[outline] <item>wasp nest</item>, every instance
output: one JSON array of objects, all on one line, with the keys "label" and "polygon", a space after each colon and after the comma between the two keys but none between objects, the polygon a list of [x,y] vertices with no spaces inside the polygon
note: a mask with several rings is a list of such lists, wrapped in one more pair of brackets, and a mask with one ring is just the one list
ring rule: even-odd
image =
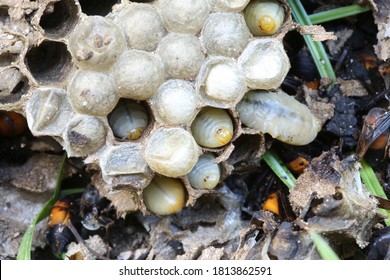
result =
[{"label": "wasp nest", "polygon": [[[267,119],[267,114],[250,114],[251,110],[277,110],[278,114],[270,116],[283,123],[282,117],[294,118],[294,103],[304,106],[280,91],[271,94],[265,91],[278,89],[291,66],[281,41],[292,25],[288,7],[283,1],[209,0],[105,1],[101,4],[88,5],[89,1],[59,0],[38,1],[24,1],[22,5],[1,6],[1,24],[5,30],[0,51],[2,86],[0,98],[0,109],[17,111],[26,115],[30,129],[35,136],[51,136],[60,142],[70,157],[83,157],[90,167],[100,171],[96,181],[102,193],[113,201],[119,211],[125,212],[141,209],[144,213],[167,214],[177,212],[185,205],[193,204],[200,195],[209,191],[233,169],[225,162],[234,149],[234,141],[242,135],[269,133],[282,140],[300,145],[312,140],[318,129],[309,109],[297,123],[310,129],[297,132],[311,136],[284,135],[293,129],[271,128],[273,119]],[[167,205],[154,206],[156,198]],[[264,118],[264,124],[260,125],[256,117]],[[240,114],[246,117],[241,125]],[[269,99],[267,94],[280,96]]]}]

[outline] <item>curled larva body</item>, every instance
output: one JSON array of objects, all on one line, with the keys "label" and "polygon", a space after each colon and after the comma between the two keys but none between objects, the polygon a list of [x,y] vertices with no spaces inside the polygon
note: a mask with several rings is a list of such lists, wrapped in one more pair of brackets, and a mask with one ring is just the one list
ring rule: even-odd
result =
[{"label": "curled larva body", "polygon": [[141,104],[136,102],[130,101],[120,100],[118,104],[111,114],[108,117],[109,124],[115,136],[121,139],[134,140],[139,139],[146,128],[148,124],[149,120],[148,113],[145,107]]},{"label": "curled larva body", "polygon": [[220,167],[215,161],[215,156],[211,154],[204,154],[200,156],[198,161],[194,167],[187,176],[190,182],[191,186],[197,189],[211,189],[215,188],[218,183],[220,179],[221,173]]},{"label": "curled larva body", "polygon": [[240,116],[242,123],[251,128],[259,131],[263,133],[269,133],[272,137],[289,144],[296,145],[305,145],[313,141],[321,127],[319,120],[311,113],[307,106],[299,102],[293,97],[280,90],[278,92],[256,91],[251,91],[246,94],[236,108]]},{"label": "curled larva body", "polygon": [[211,148],[216,148],[221,147],[229,143],[233,135],[233,124],[231,119],[228,113],[224,110],[216,108],[208,107],[201,110],[194,120],[191,127],[192,132],[195,139],[198,144],[204,147]]},{"label": "curled larva body", "polygon": [[182,210],[185,204],[185,200],[186,194],[184,186],[180,179],[176,179],[159,176],[156,176],[147,187],[143,190],[143,200],[147,209],[151,212],[157,215],[168,215],[176,213]]},{"label": "curled larva body", "polygon": [[272,35],[276,33],[282,25],[284,20],[285,12],[282,6],[278,1],[270,0],[254,0],[256,1],[251,1],[245,9],[244,14],[248,27],[253,35],[256,36]]}]

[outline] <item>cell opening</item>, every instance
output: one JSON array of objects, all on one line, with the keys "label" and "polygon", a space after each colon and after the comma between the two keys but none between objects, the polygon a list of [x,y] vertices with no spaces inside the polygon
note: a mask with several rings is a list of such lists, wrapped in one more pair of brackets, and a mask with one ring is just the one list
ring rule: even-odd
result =
[{"label": "cell opening", "polygon": [[49,3],[44,12],[40,20],[40,26],[44,29],[45,33],[48,37],[54,38],[58,38],[66,36],[74,27],[78,19],[78,9],[74,1],[68,0],[65,0],[54,3]]},{"label": "cell opening", "polygon": [[141,139],[147,135],[148,135],[151,129],[151,125],[154,121],[151,111],[146,102],[140,102],[130,99],[125,99],[121,98],[108,117],[108,122],[111,129],[113,133],[117,140],[122,141],[132,141]]},{"label": "cell opening", "polygon": [[26,58],[26,63],[32,75],[39,84],[60,83],[66,79],[73,65],[72,66],[71,56],[67,49],[66,45],[61,42],[48,41],[44,41],[38,46],[33,48],[27,53]]},{"label": "cell opening", "polygon": [[120,0],[102,0],[98,1],[94,0],[79,0],[82,12],[89,16],[94,15],[106,16],[107,14],[111,12],[113,6],[116,4],[120,3]]},{"label": "cell opening", "polygon": [[221,148],[231,142],[233,138],[235,131],[235,124],[230,112],[228,110],[212,107],[205,107],[198,113],[191,125],[191,130],[194,138],[200,147],[213,149],[216,148]]},{"label": "cell opening", "polygon": [[16,54],[8,53],[4,53],[0,55],[0,67],[3,67],[9,65],[14,62],[16,62],[19,56]]}]

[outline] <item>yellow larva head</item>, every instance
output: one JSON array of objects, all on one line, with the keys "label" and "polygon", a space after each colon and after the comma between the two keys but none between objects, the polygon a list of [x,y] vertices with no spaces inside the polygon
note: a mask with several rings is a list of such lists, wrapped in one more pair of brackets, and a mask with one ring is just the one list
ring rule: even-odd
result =
[{"label": "yellow larva head", "polygon": [[142,127],[138,127],[128,132],[127,139],[130,140],[136,140],[140,138],[144,130]]},{"label": "yellow larva head", "polygon": [[233,124],[231,119],[229,115],[225,110],[217,108],[208,107],[201,110],[194,120],[191,127],[192,132],[195,139],[197,143],[201,146],[209,148],[216,148],[221,147],[225,145],[232,139],[233,133]]},{"label": "yellow larva head", "polygon": [[276,23],[274,19],[270,16],[266,15],[266,16],[261,17],[258,22],[258,27],[267,35],[273,34],[275,29]]},{"label": "yellow larva head", "polygon": [[214,135],[215,141],[221,146],[226,145],[231,139],[233,135],[233,131],[232,131],[231,127],[222,127],[218,129],[217,130]]}]

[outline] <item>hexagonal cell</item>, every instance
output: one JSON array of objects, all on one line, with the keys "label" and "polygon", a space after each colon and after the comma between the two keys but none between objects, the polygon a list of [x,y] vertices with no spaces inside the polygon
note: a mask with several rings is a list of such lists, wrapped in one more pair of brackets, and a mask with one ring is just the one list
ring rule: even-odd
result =
[{"label": "hexagonal cell", "polygon": [[52,38],[58,38],[63,37],[69,33],[73,29],[76,24],[78,20],[79,6],[72,0],[61,0],[56,2],[55,1],[48,3],[39,23],[43,30],[46,36]]},{"label": "hexagonal cell", "polygon": [[192,187],[198,189],[212,189],[216,187],[220,180],[221,176],[221,169],[219,165],[215,160],[215,156],[211,153],[207,153],[200,156],[197,163],[194,167],[188,174],[188,179]]},{"label": "hexagonal cell", "polygon": [[161,59],[158,55],[144,51],[136,50],[128,50],[123,53],[118,60],[112,67],[112,76],[116,84],[117,90],[121,97],[137,100],[146,100],[156,93],[157,89],[165,80],[165,76],[164,65]]},{"label": "hexagonal cell", "polygon": [[199,0],[195,1],[191,0],[159,0],[158,5],[165,26],[168,30],[172,32],[183,33],[195,33],[199,32],[203,25],[210,11],[210,8],[207,0]]},{"label": "hexagonal cell", "polygon": [[171,33],[164,37],[160,42],[157,49],[157,53],[162,59],[164,63],[166,73],[169,78],[180,79],[192,79],[198,72],[205,58],[199,39],[195,36],[190,34],[179,34]]},{"label": "hexagonal cell", "polygon": [[220,11],[235,12],[239,12],[243,10],[249,2],[251,0],[212,0],[211,2],[210,0],[211,9],[214,11]]},{"label": "hexagonal cell", "polygon": [[69,41],[69,48],[76,64],[83,69],[106,70],[112,66],[120,55],[125,50],[126,44],[125,36],[124,35],[116,24],[110,19],[99,16],[91,16],[84,19],[74,30],[70,36]]},{"label": "hexagonal cell", "polygon": [[243,71],[238,66],[234,59],[223,57],[211,57],[206,60],[201,69],[196,82],[196,88],[198,92],[204,96],[208,105],[226,108],[234,106],[243,96],[247,90],[246,80]]},{"label": "hexagonal cell", "polygon": [[133,100],[127,99],[120,99],[118,103],[111,113],[108,116],[108,121],[111,128],[113,132],[114,136],[121,140],[138,140],[144,133],[151,121],[149,115],[147,107],[145,103],[140,103]]},{"label": "hexagonal cell", "polygon": [[198,110],[199,99],[196,93],[192,83],[182,80],[169,80],[160,86],[157,92],[150,101],[151,106],[157,120],[161,123],[169,125],[189,125],[194,118]]},{"label": "hexagonal cell", "polygon": [[284,8],[280,2],[276,0],[252,0],[244,10],[244,14],[247,25],[251,32],[255,36],[265,36],[272,35],[278,32],[284,21],[285,17],[285,12]]},{"label": "hexagonal cell", "polygon": [[29,89],[28,80],[22,73],[19,68],[13,67],[8,67],[0,69],[0,103],[13,103],[19,101],[22,95],[26,93]]},{"label": "hexagonal cell", "polygon": [[104,16],[111,12],[113,6],[121,2],[120,0],[106,0],[102,1],[90,0],[78,0],[78,3],[79,1],[81,7],[81,11],[87,15],[91,16],[95,15]]},{"label": "hexagonal cell", "polygon": [[119,98],[116,92],[115,85],[111,78],[105,73],[78,70],[75,74],[71,81],[69,82],[68,91],[68,98],[74,110],[82,114],[101,116],[106,116],[110,113],[117,103]]},{"label": "hexagonal cell", "polygon": [[275,39],[269,38],[262,38],[250,42],[241,55],[238,60],[239,65],[245,74],[248,86],[254,89],[272,89],[277,88],[280,86],[288,72],[290,67],[290,62],[281,42]]},{"label": "hexagonal cell", "polygon": [[33,91],[26,104],[26,114],[30,129],[34,135],[40,136],[41,135],[47,135],[61,137],[68,123],[74,114],[74,113],[67,98],[65,90],[54,88],[45,88],[41,87]]},{"label": "hexagonal cell", "polygon": [[112,146],[108,148],[104,155],[100,157],[100,164],[103,177],[106,182],[128,184],[138,189],[144,188],[152,180],[153,174],[141,154],[141,143],[122,143],[117,146]]},{"label": "hexagonal cell", "polygon": [[169,178],[161,176],[156,176],[148,186],[144,189],[143,194],[143,200],[147,209],[154,214],[159,215],[168,215],[180,212],[185,205],[186,199],[187,194],[183,182],[179,179]]},{"label": "hexagonal cell", "polygon": [[44,85],[47,84],[60,84],[64,83],[67,79],[70,72],[73,66],[70,53],[69,53],[65,44],[61,42],[51,41],[45,40],[39,45],[29,50],[26,55],[26,64],[35,80],[40,84]]},{"label": "hexagonal cell", "polygon": [[230,142],[233,136],[234,128],[232,119],[226,110],[210,107],[206,107],[201,110],[194,120],[191,126],[193,136],[198,144],[203,147],[210,148],[218,148],[223,146]]},{"label": "hexagonal cell", "polygon": [[161,127],[153,132],[145,145],[144,152],[143,150],[144,157],[151,169],[160,174],[170,177],[178,177],[183,176],[189,172],[193,168],[197,161],[200,153],[200,150],[191,134],[187,131],[181,128],[167,128]]},{"label": "hexagonal cell", "polygon": [[153,5],[143,4],[129,3],[131,4],[124,4],[113,13],[110,17],[114,20],[114,22],[120,26],[126,37],[127,43],[130,48],[148,51],[152,51],[155,50],[159,42],[166,32],[163,23],[157,10]]},{"label": "hexagonal cell", "polygon": [[201,35],[201,40],[209,55],[221,55],[231,57],[237,57],[245,47],[250,37],[250,33],[243,16],[237,13],[215,13],[210,15],[204,25]]},{"label": "hexagonal cell", "polygon": [[73,119],[68,126],[65,132],[63,137],[65,141],[64,146],[69,156],[86,156],[92,152],[96,150],[104,144],[106,139],[106,128],[103,123],[99,118],[87,116],[78,116]]}]

